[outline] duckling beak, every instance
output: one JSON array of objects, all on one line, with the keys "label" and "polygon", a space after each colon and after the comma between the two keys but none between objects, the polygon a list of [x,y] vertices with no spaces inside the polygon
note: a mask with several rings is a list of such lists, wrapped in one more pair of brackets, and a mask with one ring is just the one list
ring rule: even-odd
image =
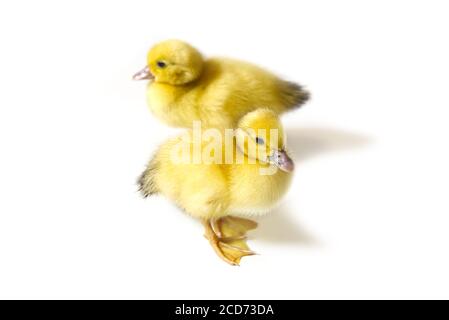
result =
[{"label": "duckling beak", "polygon": [[148,66],[147,66],[141,70],[135,74],[134,73],[133,80],[152,80],[154,79],[154,75],[151,72]]},{"label": "duckling beak", "polygon": [[272,155],[269,157],[270,163],[274,164],[275,165],[282,170],[286,172],[292,172],[294,169],[294,165],[293,161],[288,155],[285,150],[274,150]]}]

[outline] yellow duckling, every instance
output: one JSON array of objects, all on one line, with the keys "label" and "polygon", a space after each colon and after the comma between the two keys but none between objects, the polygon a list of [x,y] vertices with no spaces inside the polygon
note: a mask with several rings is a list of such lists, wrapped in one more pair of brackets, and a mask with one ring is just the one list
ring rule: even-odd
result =
[{"label": "yellow duckling", "polygon": [[268,108],[279,114],[298,107],[308,100],[310,94],[298,84],[282,80],[271,73],[249,63],[229,59],[219,58],[204,59],[200,52],[187,43],[177,40],[168,40],[157,44],[149,51],[147,58],[147,66],[142,70],[134,75],[135,80],[150,80],[147,90],[147,102],[151,111],[160,119],[171,126],[180,127],[191,127],[194,120],[201,120],[204,127],[234,128],[240,118],[247,113],[261,107]]},{"label": "yellow duckling", "polygon": [[[210,139],[212,130],[221,135],[222,131],[215,129],[206,130],[202,136],[206,137],[196,144],[195,130],[188,130],[188,134],[170,140],[161,146],[139,179],[140,189],[144,195],[161,194],[172,200],[188,214],[203,221],[206,231],[205,235],[216,252],[223,260],[233,265],[238,265],[241,257],[253,254],[244,241],[246,231],[255,228],[258,224],[245,218],[266,213],[281,199],[288,189],[294,166],[292,161],[285,151],[285,137],[281,123],[277,115],[270,109],[257,109],[244,116],[239,122],[236,130],[230,130],[233,134],[230,139],[225,138],[218,143],[218,148],[210,148],[214,139]],[[199,149],[201,145],[201,158],[195,160],[195,154]],[[231,141],[230,145],[225,141]]]}]

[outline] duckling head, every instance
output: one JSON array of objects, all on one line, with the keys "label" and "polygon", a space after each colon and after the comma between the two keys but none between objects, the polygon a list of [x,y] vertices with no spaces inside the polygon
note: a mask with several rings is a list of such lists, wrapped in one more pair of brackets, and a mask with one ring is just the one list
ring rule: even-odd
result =
[{"label": "duckling head", "polygon": [[279,117],[272,111],[268,109],[258,109],[249,113],[242,117],[235,132],[236,136],[236,143],[241,152],[245,154],[248,158],[256,159],[262,163],[275,166],[286,172],[291,172],[294,168],[294,163],[285,150],[285,134]]},{"label": "duckling head", "polygon": [[157,44],[150,49],[147,56],[147,66],[133,76],[133,80],[151,80],[155,82],[165,83],[172,85],[182,85],[193,81],[199,77],[203,68],[203,58],[200,52],[189,44],[179,40],[167,40]]}]

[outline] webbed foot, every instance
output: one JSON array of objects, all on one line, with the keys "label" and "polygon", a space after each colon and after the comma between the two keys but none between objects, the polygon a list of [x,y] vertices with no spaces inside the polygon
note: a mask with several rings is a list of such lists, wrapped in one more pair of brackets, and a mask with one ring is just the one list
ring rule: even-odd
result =
[{"label": "webbed foot", "polygon": [[239,265],[241,258],[255,254],[248,246],[246,243],[246,235],[247,231],[257,228],[257,223],[247,219],[229,216],[218,219],[203,220],[203,223],[205,227],[205,236],[209,241],[211,245],[219,257],[230,265],[237,266]]}]

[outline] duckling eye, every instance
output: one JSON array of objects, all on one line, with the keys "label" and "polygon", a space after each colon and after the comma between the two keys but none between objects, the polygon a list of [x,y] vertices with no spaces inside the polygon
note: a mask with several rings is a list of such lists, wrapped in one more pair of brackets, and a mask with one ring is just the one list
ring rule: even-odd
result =
[{"label": "duckling eye", "polygon": [[162,61],[158,61],[157,64],[158,67],[162,68],[166,67],[166,63]]},{"label": "duckling eye", "polygon": [[256,141],[257,144],[264,144],[264,140],[262,138],[256,137],[255,141]]}]

